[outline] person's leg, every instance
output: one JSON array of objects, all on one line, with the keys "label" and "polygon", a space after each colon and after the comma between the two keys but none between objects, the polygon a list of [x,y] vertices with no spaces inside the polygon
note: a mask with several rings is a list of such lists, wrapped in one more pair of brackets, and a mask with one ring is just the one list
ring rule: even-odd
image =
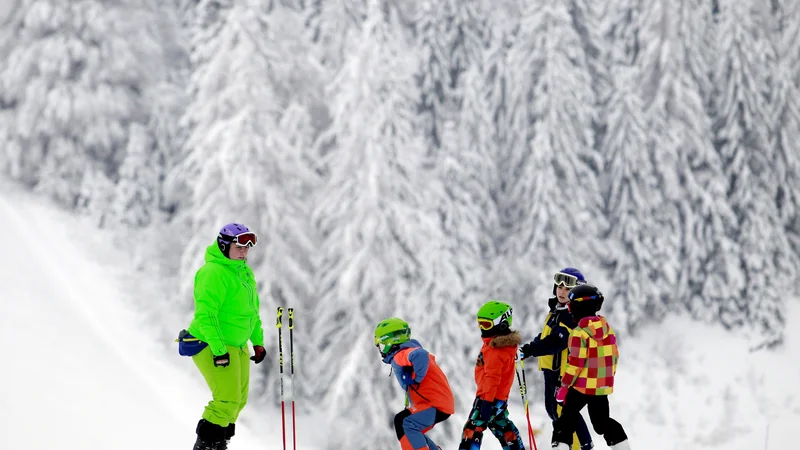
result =
[{"label": "person's leg", "polygon": [[503,401],[499,401],[495,403],[495,409],[497,412],[489,422],[488,427],[500,443],[504,450],[525,450],[523,441],[519,431],[515,424],[510,420],[507,408],[507,402]]},{"label": "person's leg", "polygon": [[431,429],[435,423],[436,417],[436,409],[429,406],[425,406],[417,408],[413,406],[402,411],[395,416],[395,430],[402,450],[416,450],[428,448],[435,449],[435,443],[431,448],[432,441],[423,434]]},{"label": "person's leg", "polygon": [[575,432],[577,419],[580,414],[581,409],[586,405],[587,400],[585,395],[571,388],[568,392],[563,406],[562,407],[560,416],[554,423],[554,428],[552,442],[554,447],[562,443],[558,448],[568,448],[572,445],[573,439],[573,435]]},{"label": "person's leg", "polygon": [[205,380],[211,391],[212,399],[205,408],[202,418],[209,422],[220,426],[224,428],[234,421],[238,414],[241,400],[241,358],[237,348],[228,346],[228,350],[230,358],[230,364],[226,367],[216,367],[209,346],[192,358]]},{"label": "person's leg", "polygon": [[607,444],[613,448],[618,444],[627,441],[627,436],[622,426],[617,421],[610,417],[608,397],[604,395],[600,396],[592,396],[588,402],[588,410],[591,422],[596,433],[603,436]]},{"label": "person's leg", "polygon": [[483,421],[478,418],[479,414],[478,401],[476,399],[468,416],[468,419],[463,428],[461,440],[459,446],[459,450],[476,450],[480,449],[482,443],[483,433],[487,426],[487,422]]},{"label": "person's leg", "polygon": [[576,432],[574,438],[577,438],[573,441],[580,444],[580,450],[590,450],[594,447],[592,437],[585,420],[581,414],[578,414],[576,424]]},{"label": "person's leg", "polygon": [[249,391],[250,366],[249,351],[247,345],[244,348],[238,349],[240,360],[239,371],[240,369],[240,384],[241,388],[238,409],[234,418],[233,423],[237,420],[239,415],[244,408],[248,401]]},{"label": "person's leg", "polygon": [[241,391],[239,399],[239,407],[230,424],[225,429],[226,432],[224,441],[219,444],[217,450],[227,450],[227,446],[231,439],[235,434],[235,423],[248,400],[250,367],[249,352],[247,346],[241,349],[238,349],[240,362],[239,367]]},{"label": "person's leg", "polygon": [[218,449],[218,446],[225,443],[229,433],[233,432],[231,425],[234,421],[239,409],[241,391],[240,358],[235,347],[228,347],[230,362],[226,367],[216,367],[209,346],[202,351],[192,357],[194,362],[203,376],[211,391],[212,399],[205,408],[203,415],[196,428],[197,438],[195,445],[195,450]]},{"label": "person's leg", "polygon": [[544,385],[544,403],[547,415],[554,422],[559,416],[559,407],[555,399],[556,392],[560,385],[559,374],[560,373],[543,369]]}]

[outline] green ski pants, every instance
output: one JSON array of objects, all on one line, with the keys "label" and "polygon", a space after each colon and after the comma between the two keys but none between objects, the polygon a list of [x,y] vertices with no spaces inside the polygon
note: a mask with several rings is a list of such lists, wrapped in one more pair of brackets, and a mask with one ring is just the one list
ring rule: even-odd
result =
[{"label": "green ski pants", "polygon": [[226,346],[231,360],[227,367],[215,367],[210,347],[191,357],[206,381],[212,393],[212,399],[205,408],[202,418],[214,424],[224,427],[236,422],[237,418],[247,402],[249,387],[249,376],[250,368],[249,351],[247,346],[240,348],[232,346]]}]

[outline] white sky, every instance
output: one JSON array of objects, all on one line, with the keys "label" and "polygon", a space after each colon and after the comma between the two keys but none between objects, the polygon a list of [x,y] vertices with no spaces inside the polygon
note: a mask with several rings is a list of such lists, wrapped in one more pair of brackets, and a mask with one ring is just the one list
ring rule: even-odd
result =
[{"label": "white sky", "polygon": [[[160,324],[144,325],[140,315],[128,307],[139,292],[130,292],[130,286],[144,286],[147,280],[135,280],[124,255],[110,244],[109,236],[0,179],[0,235],[3,251],[0,261],[0,339],[3,362],[0,374],[0,450],[91,450],[190,449],[194,441],[194,427],[210,394],[189,358],[178,357],[173,346],[155,341],[164,334]],[[800,327],[800,302],[790,301],[787,345],[774,352],[748,353],[746,340],[714,326],[702,325],[684,317],[671,317],[634,339],[621,338],[621,358],[615,392],[611,398],[611,413],[627,429],[633,450],[784,450],[797,447],[798,438],[790,433],[800,422]],[[247,405],[237,429],[231,450],[281,449],[279,409]],[[324,434],[327,420],[298,417],[299,450],[311,450]],[[539,408],[531,408],[533,426],[544,424],[544,433],[537,438],[538,448],[548,449],[551,429]],[[525,419],[514,384],[511,401],[511,415],[527,439]],[[435,429],[430,435],[446,449],[456,446]],[[541,383],[533,362],[526,371],[528,384]],[[460,428],[467,412],[460,411],[448,421]],[[500,449],[493,437],[486,436],[484,450]],[[607,449],[605,443],[596,438],[596,450]]]}]

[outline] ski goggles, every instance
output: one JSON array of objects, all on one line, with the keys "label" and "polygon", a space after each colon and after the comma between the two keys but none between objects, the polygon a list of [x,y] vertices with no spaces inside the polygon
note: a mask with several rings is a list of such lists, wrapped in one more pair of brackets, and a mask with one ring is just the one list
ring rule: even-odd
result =
[{"label": "ski goggles", "polygon": [[482,330],[488,330],[492,329],[495,325],[494,321],[490,319],[484,318],[478,318],[477,320],[479,328]]},{"label": "ski goggles", "polygon": [[257,237],[255,233],[251,232],[246,232],[233,236],[221,234],[219,236],[223,241],[227,241],[232,243],[240,247],[252,247],[256,245],[257,241]]},{"label": "ski goggles", "polygon": [[575,276],[570,274],[558,272],[554,276],[554,284],[557,286],[562,285],[568,288],[573,288],[579,284],[579,279]]}]

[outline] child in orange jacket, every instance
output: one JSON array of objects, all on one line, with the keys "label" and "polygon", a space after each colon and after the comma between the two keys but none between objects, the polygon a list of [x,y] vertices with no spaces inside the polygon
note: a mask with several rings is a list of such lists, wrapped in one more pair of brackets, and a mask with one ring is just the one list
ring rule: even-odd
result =
[{"label": "child in orange jacket", "polygon": [[391,365],[397,380],[406,393],[407,405],[394,419],[395,430],[402,450],[438,449],[437,445],[425,434],[437,424],[449,418],[455,411],[455,401],[447,378],[436,362],[435,356],[429,353],[415,339],[411,339],[411,333],[408,323],[398,318],[391,318],[381,321],[376,327],[374,341],[379,350],[384,363]]},{"label": "child in orange jacket", "polygon": [[487,427],[499,441],[505,450],[524,450],[524,445],[518,430],[508,415],[507,404],[510,391],[514,381],[517,349],[522,340],[518,332],[511,330],[512,309],[508,304],[497,301],[489,301],[478,310],[477,319],[483,341],[483,345],[475,366],[475,379],[477,386],[476,398],[468,419],[463,429],[459,450],[476,450],[480,448],[484,431]]}]

